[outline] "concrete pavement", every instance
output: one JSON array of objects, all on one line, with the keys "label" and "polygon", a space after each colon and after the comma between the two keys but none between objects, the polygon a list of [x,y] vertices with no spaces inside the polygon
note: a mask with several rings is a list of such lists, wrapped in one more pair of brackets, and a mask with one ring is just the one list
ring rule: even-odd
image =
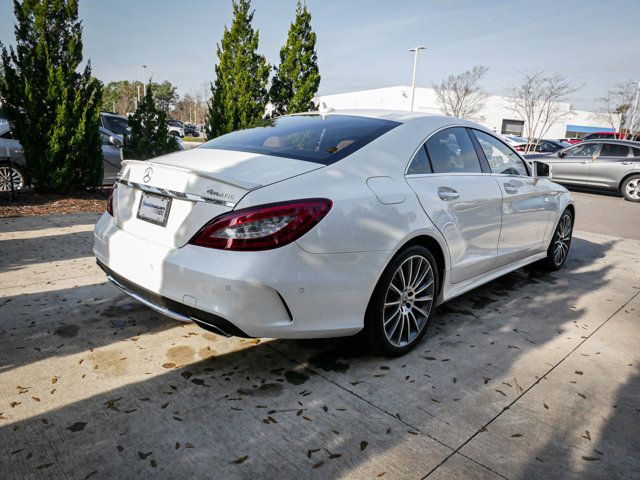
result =
[{"label": "concrete pavement", "polygon": [[[489,478],[640,478],[640,458],[636,435],[640,428],[640,241],[577,230],[566,267],[550,275],[529,269],[517,271],[440,307],[426,338],[412,353],[394,360],[370,355],[354,340],[293,341],[228,339],[159,316],[109,286],[90,255],[93,215],[0,219],[0,458],[5,478],[131,478],[154,475],[160,478]],[[587,218],[578,204],[579,218]]]}]

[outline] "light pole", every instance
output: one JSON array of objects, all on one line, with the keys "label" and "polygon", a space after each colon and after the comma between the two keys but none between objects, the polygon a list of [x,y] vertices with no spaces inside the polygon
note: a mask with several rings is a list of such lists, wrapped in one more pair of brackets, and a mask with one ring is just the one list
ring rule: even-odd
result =
[{"label": "light pole", "polygon": [[409,50],[410,52],[414,52],[414,62],[413,66],[412,85],[411,102],[411,106],[410,111],[414,110],[415,85],[416,77],[416,73],[418,54],[419,51],[427,48],[423,46],[418,46]]},{"label": "light pole", "polygon": [[144,81],[145,74],[145,70],[147,67],[145,64],[141,65],[141,79],[143,92],[143,98],[145,94],[146,96],[145,83],[145,79]]}]

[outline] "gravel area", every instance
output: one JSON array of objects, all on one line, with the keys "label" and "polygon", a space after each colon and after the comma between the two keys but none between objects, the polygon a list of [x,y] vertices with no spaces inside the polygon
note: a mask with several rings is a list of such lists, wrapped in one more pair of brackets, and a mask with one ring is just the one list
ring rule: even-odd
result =
[{"label": "gravel area", "polygon": [[12,217],[66,214],[92,212],[101,212],[105,210],[109,192],[109,188],[105,187],[92,192],[83,193],[72,196],[68,196],[49,194],[39,194],[31,192],[19,193],[15,194],[13,200],[9,194],[0,194],[0,217]]}]

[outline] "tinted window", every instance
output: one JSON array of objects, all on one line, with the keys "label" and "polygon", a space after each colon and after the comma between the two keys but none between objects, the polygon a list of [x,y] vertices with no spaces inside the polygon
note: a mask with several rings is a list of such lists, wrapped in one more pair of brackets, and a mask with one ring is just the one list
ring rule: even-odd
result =
[{"label": "tinted window", "polygon": [[323,116],[315,114],[303,115],[286,116],[267,120],[257,127],[233,132],[219,137],[203,144],[200,148],[223,149],[286,157],[329,165],[347,156],[400,124],[387,120],[356,116],[338,115]]},{"label": "tinted window", "polygon": [[636,157],[640,157],[640,148],[633,148],[633,156]]},{"label": "tinted window", "polygon": [[7,139],[13,139],[13,135],[11,130],[8,130],[0,135],[0,138]]},{"label": "tinted window", "polygon": [[128,120],[124,118],[120,117],[110,116],[103,116],[104,126],[109,130],[114,133],[125,136],[129,134],[129,129]]},{"label": "tinted window", "polygon": [[585,156],[592,157],[596,153],[599,148],[601,144],[597,143],[589,143],[585,144],[581,144],[573,148],[569,149],[565,151],[566,156],[570,157],[581,156]]},{"label": "tinted window", "polygon": [[604,143],[600,152],[600,156],[609,157],[627,157],[629,153],[629,147],[625,145],[616,144],[608,143]]},{"label": "tinted window", "polygon": [[110,145],[110,136],[103,132],[100,132],[101,142],[102,140],[102,145]]},{"label": "tinted window", "polygon": [[478,130],[473,131],[486,157],[492,172],[497,174],[516,175],[528,176],[528,172],[524,163],[520,157],[515,152],[498,140],[490,135]]},{"label": "tinted window", "polygon": [[421,146],[416,153],[413,158],[407,171],[407,174],[422,174],[431,173],[431,168],[427,154],[424,146]]},{"label": "tinted window", "polygon": [[475,149],[467,131],[464,128],[456,127],[444,130],[437,133],[427,140],[426,145],[429,156],[434,173],[457,173],[462,172],[481,173],[481,167]]}]

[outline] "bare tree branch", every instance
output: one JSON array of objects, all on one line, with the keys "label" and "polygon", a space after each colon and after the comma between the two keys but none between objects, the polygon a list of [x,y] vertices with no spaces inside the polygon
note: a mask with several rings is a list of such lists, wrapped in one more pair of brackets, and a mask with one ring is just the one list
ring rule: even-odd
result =
[{"label": "bare tree branch", "polygon": [[[621,132],[632,112],[636,90],[636,83],[630,80],[629,81],[618,83],[605,92],[605,94],[597,100],[598,108],[592,117],[601,120],[605,122],[609,125],[617,132]],[[635,125],[630,126],[631,131]]]},{"label": "bare tree branch", "polygon": [[489,69],[485,66],[475,66],[470,70],[466,71],[458,75],[451,75],[439,83],[433,85],[441,111],[446,115],[462,118],[472,119],[483,107],[488,94],[477,84],[485,77]]},{"label": "bare tree branch", "polygon": [[578,90],[559,74],[555,74],[547,77],[543,71],[532,73],[525,73],[522,78],[520,84],[511,87],[511,103],[508,108],[519,115],[525,122],[528,145],[534,144],[546,134],[554,123],[568,115],[573,113],[572,105],[567,105],[566,97]]}]

